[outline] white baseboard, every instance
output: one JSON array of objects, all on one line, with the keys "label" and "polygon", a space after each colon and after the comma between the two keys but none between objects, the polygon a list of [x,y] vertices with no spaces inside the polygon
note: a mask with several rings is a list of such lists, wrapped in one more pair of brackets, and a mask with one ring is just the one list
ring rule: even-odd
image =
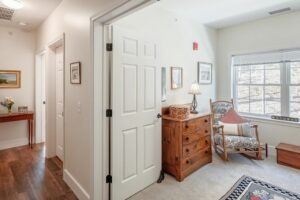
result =
[{"label": "white baseboard", "polygon": [[2,150],[16,147],[23,146],[28,144],[28,138],[19,138],[21,139],[8,140],[4,141],[0,141],[0,150]]},{"label": "white baseboard", "polygon": [[89,200],[90,198],[90,196],[78,182],[71,174],[67,169],[64,169],[64,177],[63,175],[64,180],[72,190],[75,194],[80,200]]}]

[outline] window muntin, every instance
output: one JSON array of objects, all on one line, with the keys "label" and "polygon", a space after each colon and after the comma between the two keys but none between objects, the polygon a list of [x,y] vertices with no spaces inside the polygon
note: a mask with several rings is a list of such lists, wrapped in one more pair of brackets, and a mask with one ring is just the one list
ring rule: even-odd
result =
[{"label": "window muntin", "polygon": [[266,116],[277,115],[287,116],[300,118],[300,50],[285,50],[283,51],[278,51],[255,54],[233,56],[232,60],[233,62],[233,93],[236,106],[239,112],[252,115]]},{"label": "window muntin", "polygon": [[281,80],[281,68],[280,63],[275,63],[273,64],[259,64],[243,66],[236,66],[235,69],[236,81],[237,79],[236,88],[236,99],[238,111],[244,113],[250,113],[258,115],[279,115],[281,112],[281,105],[280,101],[281,97],[281,90],[280,86]]}]

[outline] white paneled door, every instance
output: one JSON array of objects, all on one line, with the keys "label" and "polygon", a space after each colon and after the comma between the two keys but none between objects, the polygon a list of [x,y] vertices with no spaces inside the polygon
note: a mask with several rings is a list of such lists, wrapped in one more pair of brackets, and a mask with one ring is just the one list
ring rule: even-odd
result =
[{"label": "white paneled door", "polygon": [[63,47],[61,46],[57,48],[56,49],[56,154],[63,162],[64,158],[64,108],[64,60]]},{"label": "white paneled door", "polygon": [[160,69],[158,55],[158,47],[156,43],[148,39],[144,35],[115,26],[113,26],[113,32],[112,85],[112,107],[113,111],[112,124],[112,200],[123,200],[140,191],[154,182],[158,179],[161,168],[161,121],[157,116],[160,112],[161,107],[160,76]]}]

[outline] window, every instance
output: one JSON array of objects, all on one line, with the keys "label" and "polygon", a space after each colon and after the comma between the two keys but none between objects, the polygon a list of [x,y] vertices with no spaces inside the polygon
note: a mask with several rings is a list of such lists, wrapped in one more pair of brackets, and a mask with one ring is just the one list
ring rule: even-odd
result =
[{"label": "window", "polygon": [[252,115],[270,117],[268,116],[275,115],[287,116],[300,118],[300,50],[298,51],[286,51],[247,55],[233,56],[232,60],[233,76],[233,93],[238,112]]}]

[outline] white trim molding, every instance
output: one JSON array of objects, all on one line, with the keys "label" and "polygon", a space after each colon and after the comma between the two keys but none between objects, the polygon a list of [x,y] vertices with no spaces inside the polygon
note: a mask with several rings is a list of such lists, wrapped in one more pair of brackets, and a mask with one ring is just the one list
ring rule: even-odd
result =
[{"label": "white trim molding", "polygon": [[72,175],[67,169],[64,169],[63,178],[64,180],[67,184],[72,190],[75,194],[80,200],[90,200],[90,195],[88,193],[79,183]]}]

